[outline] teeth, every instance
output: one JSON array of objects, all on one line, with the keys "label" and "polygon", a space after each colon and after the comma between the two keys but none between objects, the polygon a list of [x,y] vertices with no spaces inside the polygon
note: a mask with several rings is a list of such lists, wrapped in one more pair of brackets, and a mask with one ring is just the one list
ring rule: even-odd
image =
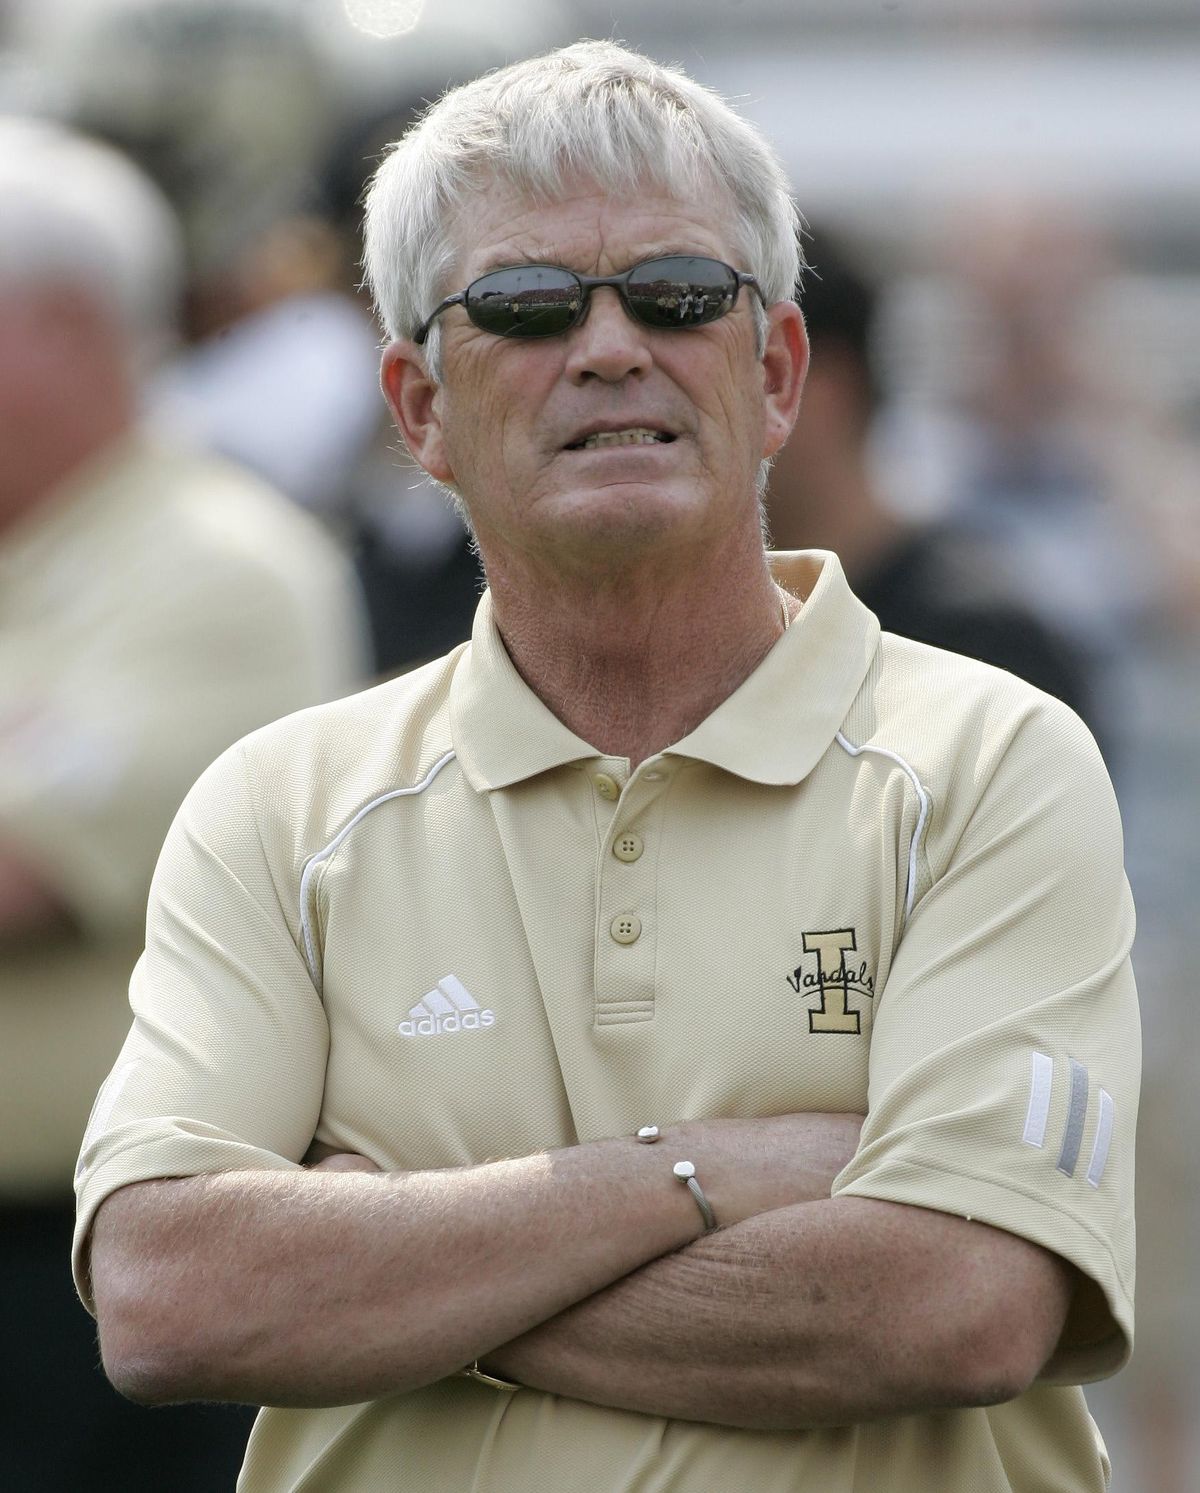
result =
[{"label": "teeth", "polygon": [[663,441],[667,438],[661,433],[645,428],[633,428],[628,430],[599,432],[588,437],[580,443],[580,448],[586,450],[609,446],[650,444]]}]

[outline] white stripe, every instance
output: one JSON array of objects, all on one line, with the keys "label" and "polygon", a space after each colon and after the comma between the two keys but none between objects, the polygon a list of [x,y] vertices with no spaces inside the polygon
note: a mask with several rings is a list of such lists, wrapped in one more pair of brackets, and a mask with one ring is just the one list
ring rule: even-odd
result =
[{"label": "white stripe", "polygon": [[374,808],[392,799],[419,794],[429,787],[439,773],[456,756],[452,749],[445,754],[435,763],[422,781],[413,786],[390,791],[371,801],[358,811],[330,843],[307,860],[303,868],[300,883],[300,918],[305,961],[316,988],[321,991],[322,981],[317,965],[308,912],[308,889],[311,877],[322,862],[334,854],[353,828]]},{"label": "white stripe", "polygon": [[84,1156],[93,1142],[105,1128],[115,1106],[131,1074],[138,1065],[138,1060],[130,1059],[115,1068],[103,1085],[98,1096],[91,1116],[88,1122],[81,1147],[81,1152],[76,1171],[76,1178],[82,1175],[84,1168]]},{"label": "white stripe", "polygon": [[460,1012],[480,1010],[478,1003],[458,978],[452,974],[438,981],[438,988],[454,1005]]},{"label": "white stripe", "polygon": [[411,1019],[418,1020],[432,1015],[433,1013],[425,1002],[426,1001],[420,1001],[410,1011],[409,1015]]},{"label": "white stripe", "polygon": [[1022,1139],[1025,1144],[1041,1148],[1044,1144],[1050,1105],[1054,1065],[1051,1057],[1035,1050],[1032,1057],[1030,1096]]},{"label": "white stripe", "polygon": [[1090,1162],[1086,1176],[1087,1181],[1094,1189],[1099,1187],[1105,1168],[1110,1148],[1115,1112],[1115,1104],[1110,1094],[1104,1088],[1099,1089],[1100,1109],[1098,1125]]},{"label": "white stripe", "polygon": [[426,994],[422,1002],[434,1016],[442,1016],[455,1013],[456,1007],[439,988],[435,988]]},{"label": "white stripe", "polygon": [[882,747],[867,745],[855,746],[839,730],[835,735],[835,740],[854,758],[865,752],[875,753],[892,761],[904,771],[912,783],[918,798],[920,810],[910,846],[908,861],[908,882],[906,892],[904,914],[905,922],[911,913],[916,891],[918,849],[930,810],[930,798],[913,767],[898,754]]}]

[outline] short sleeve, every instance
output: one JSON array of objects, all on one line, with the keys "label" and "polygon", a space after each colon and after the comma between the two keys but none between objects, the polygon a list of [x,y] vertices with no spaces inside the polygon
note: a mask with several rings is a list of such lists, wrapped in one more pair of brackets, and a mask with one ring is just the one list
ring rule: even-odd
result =
[{"label": "short sleeve", "polygon": [[927,849],[933,882],[912,913],[878,1003],[870,1050],[869,1109],[858,1153],[837,1179],[834,1194],[868,1196],[962,1215],[1032,1240],[1073,1263],[1085,1276],[1061,1342],[1042,1377],[1053,1382],[1080,1382],[1116,1371],[1132,1348],[1134,1260],[1133,1167],[1140,1050],[1136,997],[1129,958],[1134,926],[1116,802],[1094,742],[1070,711],[1047,700],[1025,718],[993,760],[961,760],[934,802]]},{"label": "short sleeve", "polygon": [[96,1209],[115,1189],[140,1181],[239,1170],[290,1169],[298,1164],[314,1135],[322,1097],[328,1048],[328,1026],[283,903],[290,879],[268,861],[258,830],[240,745],[219,758],[191,791],[172,826],[155,872],[148,911],[146,948],[130,983],[133,1027],[92,1111],[77,1169],[78,1212],[74,1256],[75,1279],[85,1303],[90,1305],[86,1244]]}]

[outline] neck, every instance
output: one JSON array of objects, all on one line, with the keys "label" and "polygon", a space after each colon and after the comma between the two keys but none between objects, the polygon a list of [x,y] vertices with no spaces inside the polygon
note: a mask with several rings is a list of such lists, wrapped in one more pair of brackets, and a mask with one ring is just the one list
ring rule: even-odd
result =
[{"label": "neck", "polygon": [[509,556],[503,564],[485,562],[496,621],[514,664],[526,682],[561,721],[604,755],[629,758],[632,766],[686,736],[746,679],[785,630],[781,594],[772,581],[758,532],[736,552],[726,545],[696,565],[675,557],[673,564],[642,565],[584,580],[552,569],[534,576],[517,572]]}]

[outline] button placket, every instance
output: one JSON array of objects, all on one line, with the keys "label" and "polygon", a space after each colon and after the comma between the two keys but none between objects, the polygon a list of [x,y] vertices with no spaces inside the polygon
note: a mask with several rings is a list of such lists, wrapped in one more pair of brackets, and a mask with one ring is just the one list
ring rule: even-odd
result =
[{"label": "button placket", "polygon": [[641,933],[641,920],[635,913],[622,913],[614,917],[610,924],[610,934],[614,941],[621,945],[630,945],[636,943]]},{"label": "button placket", "polygon": [[654,980],[657,940],[657,851],[666,777],[648,782],[645,774],[637,774],[626,784],[597,867],[597,900],[598,909],[595,994],[596,1024],[600,1026],[651,1020],[654,1014]]},{"label": "button placket", "polygon": [[626,864],[631,864],[637,861],[643,853],[645,848],[644,839],[634,831],[622,831],[615,836],[612,847],[612,853],[616,859]]}]

